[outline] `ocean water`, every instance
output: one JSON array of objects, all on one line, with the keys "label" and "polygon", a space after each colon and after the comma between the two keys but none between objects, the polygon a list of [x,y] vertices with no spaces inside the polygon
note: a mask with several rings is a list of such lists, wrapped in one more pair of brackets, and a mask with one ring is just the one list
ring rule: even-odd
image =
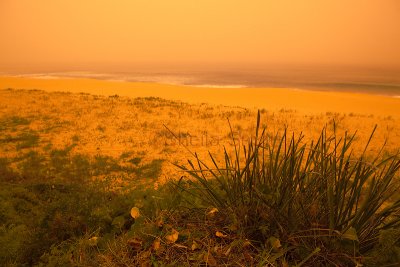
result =
[{"label": "ocean water", "polygon": [[56,72],[15,74],[12,76],[20,76],[41,79],[70,78],[85,78],[125,82],[149,82],[178,85],[187,85],[199,87],[224,88],[290,88],[312,90],[349,92],[355,92],[384,95],[400,98],[400,70],[395,69],[351,68],[338,67],[334,68],[330,67],[299,67],[295,68],[281,67],[264,67],[266,68],[233,69],[229,70],[163,71],[97,72],[87,71]]}]

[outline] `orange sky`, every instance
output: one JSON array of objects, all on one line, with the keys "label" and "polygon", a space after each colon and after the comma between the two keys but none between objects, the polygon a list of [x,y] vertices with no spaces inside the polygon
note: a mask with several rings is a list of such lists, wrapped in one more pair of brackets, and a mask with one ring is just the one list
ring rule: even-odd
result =
[{"label": "orange sky", "polygon": [[78,70],[83,69],[89,70],[106,69],[110,71],[114,68],[123,69],[129,66],[159,66],[220,64],[224,65],[241,64],[347,64],[380,66],[385,65],[400,65],[400,0],[394,0],[127,0],[0,0],[0,71]]}]

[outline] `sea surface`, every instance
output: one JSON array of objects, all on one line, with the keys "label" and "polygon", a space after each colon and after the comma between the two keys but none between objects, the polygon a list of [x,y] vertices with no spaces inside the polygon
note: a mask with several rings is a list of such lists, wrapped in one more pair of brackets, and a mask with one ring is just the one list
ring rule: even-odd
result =
[{"label": "sea surface", "polygon": [[383,95],[400,98],[400,70],[394,69],[358,68],[332,68],[324,67],[304,68],[268,67],[270,68],[236,69],[230,70],[164,71],[144,71],[104,72],[82,71],[52,72],[30,73],[1,73],[2,76],[8,76],[27,77],[41,79],[74,78],[85,78],[114,81],[127,82],[149,82],[178,85],[187,85],[199,87],[232,88],[288,88],[327,91],[354,92]]}]

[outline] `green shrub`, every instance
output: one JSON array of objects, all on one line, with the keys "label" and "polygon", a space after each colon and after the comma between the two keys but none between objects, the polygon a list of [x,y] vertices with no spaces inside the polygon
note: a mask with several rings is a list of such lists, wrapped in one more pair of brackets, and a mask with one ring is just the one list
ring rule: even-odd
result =
[{"label": "green shrub", "polygon": [[73,147],[74,146],[70,146],[63,149],[55,149],[50,152],[50,161],[52,173],[53,177],[55,175],[60,175],[64,177],[69,177],[70,171],[70,163],[71,161],[70,156],[70,152]]},{"label": "green shrub", "polygon": [[19,175],[10,167],[10,160],[7,158],[0,158],[0,182],[13,182],[18,180],[19,179]]},{"label": "green shrub", "polygon": [[400,159],[398,154],[384,158],[379,154],[372,158],[367,156],[369,140],[363,153],[357,157],[353,156],[352,145],[355,135],[346,135],[339,139],[334,132],[331,136],[327,136],[327,130],[323,129],[318,140],[309,144],[304,143],[302,135],[296,137],[284,131],[283,136],[266,134],[266,129],[260,130],[260,113],[258,116],[255,137],[242,149],[234,144],[234,156],[230,156],[228,152],[224,152],[225,160],[223,165],[219,165],[210,153],[213,166],[209,166],[195,155],[195,162],[189,161],[190,167],[178,166],[194,179],[182,180],[176,184],[187,204],[203,209],[217,208],[224,217],[221,221],[236,234],[252,240],[258,247],[266,249],[271,248],[270,241],[272,237],[279,241],[281,253],[293,262],[298,263],[305,259],[309,265],[350,265],[363,260],[363,256],[375,249],[379,243],[379,236],[384,231],[399,229],[400,217],[400,201],[388,202],[399,187],[395,177],[400,167]]},{"label": "green shrub", "polygon": [[79,154],[72,157],[72,161],[71,174],[70,179],[74,179],[76,181],[86,181],[84,180],[90,177],[90,163],[88,159],[84,156]]},{"label": "green shrub", "polygon": [[141,163],[142,158],[138,157],[135,157],[127,161],[129,162],[136,166]]},{"label": "green shrub", "polygon": [[101,155],[96,155],[93,164],[92,162],[93,175],[96,175],[107,174],[114,171],[121,171],[122,169],[119,165],[117,160],[109,156]]},{"label": "green shrub", "polygon": [[35,132],[28,132],[22,134],[18,137],[18,141],[20,141],[17,145],[17,149],[31,148],[32,147],[36,146],[38,143],[40,138],[39,137]]},{"label": "green shrub", "polygon": [[19,126],[29,125],[31,123],[31,119],[26,118],[26,117],[13,116],[11,117],[6,117],[1,119],[0,122],[0,130],[3,130],[9,127],[12,128]]},{"label": "green shrub", "polygon": [[46,160],[44,156],[35,151],[30,151],[23,155],[23,161],[19,162],[18,166],[21,171],[21,175],[24,180],[37,180],[44,179],[47,173]]},{"label": "green shrub", "polygon": [[133,170],[137,174],[138,178],[158,178],[159,175],[161,171],[162,167],[163,160],[161,159],[156,159],[149,162],[151,163],[145,164]]},{"label": "green shrub", "polygon": [[0,228],[0,247],[2,248],[0,251],[0,262],[3,264],[9,263],[8,264],[20,262],[25,249],[26,244],[26,240],[29,238],[30,230],[27,226],[23,225],[11,225],[7,227],[3,225]]},{"label": "green shrub", "polygon": [[[132,227],[135,222],[130,215],[130,211],[133,206],[140,207],[141,213],[147,222],[156,217],[169,202],[160,197],[159,192],[151,188],[136,186],[135,189],[117,193],[108,191],[109,185],[105,182],[98,182],[84,183],[74,180],[44,179],[38,180],[27,177],[20,183],[0,183],[0,241],[0,262],[20,266],[42,265],[47,266],[96,266],[97,254],[108,249],[109,243],[115,241],[120,235],[132,234],[147,231],[147,223],[142,225],[138,223]],[[90,239],[95,236],[98,240],[95,245]]]},{"label": "green shrub", "polygon": [[24,132],[19,135],[14,137],[10,135],[6,135],[4,139],[0,139],[0,143],[16,143],[17,141],[16,148],[18,149],[22,149],[34,147],[38,144],[40,137],[35,132],[31,131],[27,132]]}]

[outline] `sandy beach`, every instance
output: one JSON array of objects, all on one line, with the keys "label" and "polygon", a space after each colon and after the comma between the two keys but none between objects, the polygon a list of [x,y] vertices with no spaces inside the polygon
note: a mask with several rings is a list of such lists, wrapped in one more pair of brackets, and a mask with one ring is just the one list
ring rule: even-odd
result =
[{"label": "sandy beach", "polygon": [[194,104],[203,103],[251,108],[258,108],[273,111],[282,109],[293,110],[306,113],[315,114],[330,112],[337,113],[348,113],[368,115],[400,117],[400,98],[358,93],[352,93],[317,91],[309,91],[290,88],[213,88],[149,83],[124,82],[89,79],[47,79],[12,77],[0,77],[0,89],[12,88],[17,89],[35,89],[44,90],[49,92],[62,91],[77,93],[81,92],[106,96],[115,95],[133,97],[160,97],[169,100],[178,100]]}]

